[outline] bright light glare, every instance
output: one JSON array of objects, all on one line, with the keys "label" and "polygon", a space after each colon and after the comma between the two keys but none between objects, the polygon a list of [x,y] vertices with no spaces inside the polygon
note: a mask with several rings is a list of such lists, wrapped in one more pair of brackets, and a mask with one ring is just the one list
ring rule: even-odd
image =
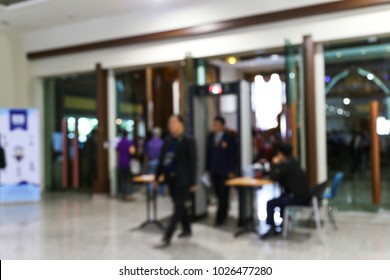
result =
[{"label": "bright light glare", "polygon": [[280,79],[279,74],[272,74],[270,80],[267,82],[264,81],[263,76],[259,75],[255,77],[254,88],[252,92],[252,101],[254,105],[255,112],[256,118],[256,123],[257,127],[263,130],[268,130],[274,128],[278,125],[277,117],[282,110],[283,96],[283,83]]},{"label": "bright light glare", "polygon": [[367,79],[371,81],[372,80],[374,79],[374,75],[372,73],[368,73],[370,74],[367,74]]},{"label": "bright light glare", "polygon": [[349,105],[351,102],[352,101],[348,98],[345,98],[344,97],[343,102],[345,105]]},{"label": "bright light glare", "polygon": [[377,134],[380,135],[389,135],[390,133],[390,120],[388,120],[384,117],[378,117],[376,122],[377,126]]}]

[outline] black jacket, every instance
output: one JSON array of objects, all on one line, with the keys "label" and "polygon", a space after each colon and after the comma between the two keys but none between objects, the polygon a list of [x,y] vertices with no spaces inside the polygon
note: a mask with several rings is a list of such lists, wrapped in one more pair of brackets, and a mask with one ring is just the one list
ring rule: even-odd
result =
[{"label": "black jacket", "polygon": [[5,152],[3,148],[0,145],[0,169],[4,169],[6,166]]},{"label": "black jacket", "polygon": [[286,194],[293,194],[297,197],[304,199],[310,199],[310,190],[306,176],[300,165],[298,161],[292,158],[288,158],[280,164],[272,164],[271,169],[270,178],[273,180],[278,182],[285,190]]},{"label": "black jacket", "polygon": [[235,171],[235,145],[234,140],[232,136],[226,132],[224,132],[221,141],[215,146],[215,133],[210,133],[208,139],[207,143],[206,166],[206,171],[211,173],[220,175],[225,176],[229,173]]},{"label": "black jacket", "polygon": [[[177,148],[175,157],[177,169],[176,174],[177,185],[182,188],[189,188],[196,184],[196,179],[197,157],[195,141],[187,136],[182,136],[179,140]],[[155,175],[157,178],[164,173],[164,168],[163,164],[165,156],[168,150],[170,143],[173,139],[172,136],[167,136],[164,141],[164,144],[160,156],[159,161]]]}]

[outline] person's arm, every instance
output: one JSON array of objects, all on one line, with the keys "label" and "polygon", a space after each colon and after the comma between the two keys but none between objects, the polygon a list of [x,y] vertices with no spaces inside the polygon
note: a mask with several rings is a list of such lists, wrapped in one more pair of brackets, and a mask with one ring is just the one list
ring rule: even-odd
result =
[{"label": "person's arm", "polygon": [[235,156],[234,144],[234,140],[232,136],[228,135],[227,136],[227,141],[228,145],[227,149],[228,149],[227,153],[228,153],[229,162],[228,167],[229,177],[233,177],[234,176],[235,168],[235,161],[234,154]]},{"label": "person's arm", "polygon": [[270,177],[271,180],[280,182],[281,179],[284,178],[284,177],[288,170],[287,165],[279,161],[275,161],[276,156],[275,158],[274,156],[273,163],[271,164]]},{"label": "person's arm", "polygon": [[206,147],[206,170],[205,170],[206,172],[210,172],[211,166],[211,144],[212,134],[209,134],[207,138]]},{"label": "person's arm", "polygon": [[160,154],[158,163],[155,174],[155,184],[158,185],[158,181],[160,176],[162,175],[163,167],[163,161],[166,153],[168,142],[167,137],[165,140]]},{"label": "person's arm", "polygon": [[189,141],[189,161],[190,179],[189,177],[190,187],[191,187],[195,186],[197,182],[196,183],[197,169],[197,156],[196,145],[195,140],[191,139]]}]

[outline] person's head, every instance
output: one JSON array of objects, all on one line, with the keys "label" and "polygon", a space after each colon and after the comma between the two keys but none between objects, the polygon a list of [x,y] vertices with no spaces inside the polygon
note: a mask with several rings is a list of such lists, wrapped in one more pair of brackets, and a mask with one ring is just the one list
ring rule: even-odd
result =
[{"label": "person's head", "polygon": [[214,118],[213,127],[213,131],[216,133],[223,131],[225,128],[225,119],[221,116],[217,116]]},{"label": "person's head", "polygon": [[173,137],[177,137],[183,134],[184,132],[184,120],[182,116],[178,115],[173,115],[169,118],[168,123],[168,128],[169,132]]},{"label": "person's head", "polygon": [[162,132],[160,127],[155,127],[152,132],[153,137],[159,137],[157,138],[161,137],[161,134]]},{"label": "person's head", "polygon": [[125,138],[129,135],[128,134],[127,130],[123,129],[122,129],[119,134],[121,134],[119,135],[123,138]]},{"label": "person's head", "polygon": [[279,157],[283,160],[287,158],[293,157],[292,156],[292,146],[288,143],[279,143],[275,145],[275,152],[278,157]]}]

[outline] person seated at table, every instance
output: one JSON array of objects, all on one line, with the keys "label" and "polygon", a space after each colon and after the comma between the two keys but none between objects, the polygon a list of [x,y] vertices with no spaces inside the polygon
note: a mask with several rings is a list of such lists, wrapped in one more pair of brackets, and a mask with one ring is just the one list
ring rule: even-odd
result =
[{"label": "person seated at table", "polygon": [[284,143],[278,143],[275,148],[276,155],[273,157],[270,172],[270,179],[279,183],[284,190],[284,193],[279,197],[268,201],[267,206],[267,224],[271,226],[268,232],[262,235],[261,238],[265,239],[282,233],[281,226],[277,227],[274,220],[274,213],[276,208],[280,208],[280,216],[283,217],[284,208],[289,205],[308,205],[310,200],[310,190],[307,178],[298,161],[292,157],[292,148],[290,144]]}]

